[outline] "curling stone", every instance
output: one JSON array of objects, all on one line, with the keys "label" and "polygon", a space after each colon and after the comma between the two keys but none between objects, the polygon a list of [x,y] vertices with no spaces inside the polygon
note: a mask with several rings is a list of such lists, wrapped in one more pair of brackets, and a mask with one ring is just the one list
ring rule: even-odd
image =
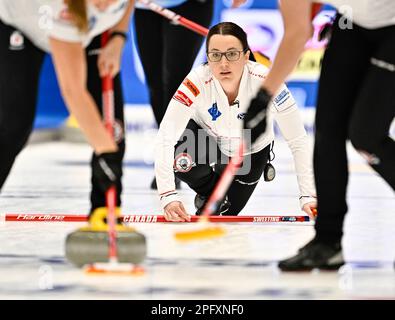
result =
[{"label": "curling stone", "polygon": [[[107,216],[107,207],[96,208],[90,219],[90,224],[71,233],[66,237],[65,251],[67,260],[78,267],[90,264],[108,262],[109,260],[109,244],[108,225],[105,220]],[[117,260],[121,263],[141,264],[146,257],[147,252],[145,236],[134,229],[117,222],[116,228]],[[116,208],[116,216],[120,218],[120,209]]]}]

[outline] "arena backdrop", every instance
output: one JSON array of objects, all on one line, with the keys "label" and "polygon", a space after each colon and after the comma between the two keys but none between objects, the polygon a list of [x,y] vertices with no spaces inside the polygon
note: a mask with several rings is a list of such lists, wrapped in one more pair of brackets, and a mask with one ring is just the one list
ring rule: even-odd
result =
[{"label": "arena backdrop", "polygon": [[[242,26],[247,33],[252,50],[261,52],[272,58],[277,49],[283,33],[281,17],[277,7],[277,0],[249,0],[240,9],[230,9],[231,0],[215,0],[215,10],[213,24],[223,21],[232,21]],[[307,43],[305,52],[293,74],[288,80],[288,85],[302,110],[307,128],[311,131],[316,96],[317,82],[323,52],[326,42],[317,40],[317,33],[321,26],[330,20],[335,11],[329,7],[325,7],[314,20],[315,34],[312,40]],[[126,115],[135,114],[128,126],[128,130],[135,131],[145,130],[149,127],[155,127],[152,115],[148,103],[148,96],[143,72],[139,57],[136,49],[133,22],[130,23],[130,37],[124,51],[122,65],[122,72],[125,100],[127,106]],[[46,56],[40,80],[38,104],[38,111],[35,124],[35,129],[43,129],[58,128],[64,125],[68,117],[68,113],[60,94],[50,56]],[[194,64],[197,65],[205,61],[203,46]]]}]

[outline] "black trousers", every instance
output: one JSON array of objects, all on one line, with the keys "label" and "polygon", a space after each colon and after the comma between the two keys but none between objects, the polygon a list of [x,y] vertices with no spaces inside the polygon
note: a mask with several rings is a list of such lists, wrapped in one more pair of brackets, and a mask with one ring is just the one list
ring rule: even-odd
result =
[{"label": "black trousers", "polygon": [[[23,46],[17,48],[10,46],[10,37],[16,30],[10,26],[4,25],[0,20],[0,151],[0,190],[9,174],[16,158],[25,145],[31,132],[35,116],[37,100],[39,77],[45,53],[37,47],[25,37]],[[100,37],[96,37],[87,50],[88,73],[87,86],[101,111],[101,81],[97,67],[97,55],[89,55],[90,50],[100,47]],[[119,128],[124,128],[123,107],[123,99],[120,76],[114,78],[115,114]],[[92,180],[91,204],[93,208],[106,205],[104,195],[97,186],[93,178]],[[125,143],[122,135],[118,142],[120,152],[124,154]],[[120,206],[120,194],[117,201]]]},{"label": "black trousers", "polygon": [[[176,176],[181,180],[188,184],[190,188],[200,195],[209,196],[213,190],[228,162],[229,158],[221,152],[215,140],[210,136],[198,125],[192,120],[190,120],[186,129],[175,147],[175,160],[182,154],[187,154],[192,158],[193,165],[189,171],[185,172],[176,172]],[[243,162],[243,166],[238,170],[228,191],[227,196],[231,205],[229,210],[225,215],[238,215],[245,206],[256,187],[261,177],[266,164],[269,159],[270,145],[260,151],[244,157]]]},{"label": "black trousers", "polygon": [[[395,26],[371,30],[365,29],[353,24],[353,29],[340,29],[338,22],[340,15],[335,21],[332,37],[324,56],[320,80],[316,116],[316,126],[314,156],[314,169],[318,200],[318,216],[315,226],[317,237],[324,241],[331,242],[340,240],[342,236],[343,221],[347,211],[346,192],[348,181],[348,165],[346,149],[346,140],[350,140],[356,149],[366,156],[372,168],[377,171],[390,186],[395,190],[395,143],[389,136],[389,129],[395,114]],[[368,185],[365,192],[369,192]]]},{"label": "black trousers", "polygon": [[[171,24],[169,20],[149,10],[136,9],[134,16],[138,49],[145,74],[149,91],[150,101],[156,122],[158,127],[163,118],[170,100],[180,85],[191,69],[204,39],[204,37],[184,27]],[[195,0],[189,0],[178,6],[169,9],[206,27],[210,25],[213,13],[213,0],[207,0],[203,1]]]}]

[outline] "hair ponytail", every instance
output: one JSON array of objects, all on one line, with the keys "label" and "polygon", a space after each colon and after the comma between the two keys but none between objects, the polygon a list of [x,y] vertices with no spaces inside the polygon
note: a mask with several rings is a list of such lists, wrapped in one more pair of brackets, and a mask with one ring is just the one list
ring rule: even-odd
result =
[{"label": "hair ponytail", "polygon": [[250,51],[249,60],[255,62],[257,62],[253,53],[251,49],[250,48],[249,46],[247,50]]},{"label": "hair ponytail", "polygon": [[88,29],[88,24],[87,9],[86,0],[67,0],[68,8],[71,15],[75,24],[80,32],[86,32]]}]

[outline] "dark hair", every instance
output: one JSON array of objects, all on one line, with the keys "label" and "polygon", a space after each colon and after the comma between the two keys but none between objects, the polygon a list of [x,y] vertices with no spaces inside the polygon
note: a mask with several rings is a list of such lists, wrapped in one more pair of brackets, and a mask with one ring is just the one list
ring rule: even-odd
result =
[{"label": "dark hair", "polygon": [[212,36],[217,34],[224,35],[231,35],[237,38],[241,43],[244,51],[246,52],[250,49],[250,54],[249,59],[253,61],[256,61],[248,44],[247,37],[247,35],[241,27],[236,24],[232,22],[221,22],[211,27],[208,33],[206,41],[206,52],[208,52],[209,46],[209,42]]}]

